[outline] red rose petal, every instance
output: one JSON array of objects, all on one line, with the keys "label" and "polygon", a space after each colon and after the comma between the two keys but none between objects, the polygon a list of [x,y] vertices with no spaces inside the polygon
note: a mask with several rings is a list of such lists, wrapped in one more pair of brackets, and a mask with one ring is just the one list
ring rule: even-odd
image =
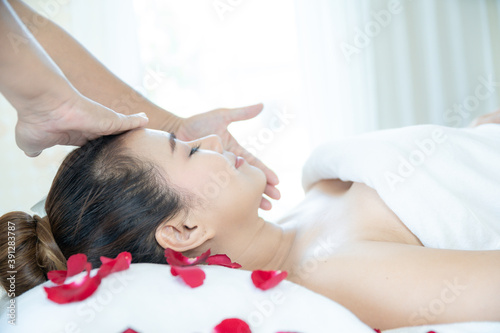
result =
[{"label": "red rose petal", "polygon": [[381,330],[379,329],[374,328],[374,331],[377,333],[381,333]]},{"label": "red rose petal", "polygon": [[114,259],[109,258],[102,256],[100,258],[102,264],[97,273],[102,279],[112,273],[122,271],[128,269],[130,266],[132,258],[131,254],[128,252],[122,252]]},{"label": "red rose petal", "polygon": [[210,249],[205,252],[199,256],[194,258],[190,258],[186,257],[181,253],[168,248],[165,250],[165,254],[166,260],[169,265],[176,266],[191,266],[196,265],[203,262],[207,259],[210,254]]},{"label": "red rose petal", "polygon": [[87,275],[80,281],[73,282],[69,284],[64,284],[59,286],[51,287],[44,287],[45,290],[49,299],[56,303],[60,304],[64,304],[74,302],[81,301],[87,298],[93,294],[97,289],[101,282],[101,278],[97,275],[93,277],[90,277],[90,271],[87,271]]},{"label": "red rose petal", "polygon": [[67,263],[67,277],[71,277],[80,273],[84,270],[87,263],[87,256],[84,254],[79,253],[69,257]]},{"label": "red rose petal", "polygon": [[[96,275],[90,278],[90,271],[93,269],[91,263],[87,262],[87,257],[82,254],[71,256],[68,260],[68,271],[52,271],[48,272],[49,279],[55,283],[61,285],[53,287],[44,287],[49,299],[59,304],[63,304],[80,301],[84,300],[93,294],[97,289],[103,278],[112,273],[124,270],[129,268],[132,258],[130,253],[126,252],[122,252],[114,259],[101,257],[102,264]],[[81,280],[66,284],[62,284],[67,278],[80,272],[85,269],[88,273]]]},{"label": "red rose petal", "polygon": [[241,265],[235,262],[233,264],[230,259],[227,255],[223,254],[217,254],[211,256],[207,258],[205,262],[209,265],[218,265],[227,267],[232,268],[241,268]]},{"label": "red rose petal", "polygon": [[252,272],[251,277],[253,282],[256,287],[263,290],[267,290],[274,287],[287,277],[287,271],[268,271],[256,270]]},{"label": "red rose petal", "polygon": [[53,282],[57,284],[62,284],[67,278],[71,277],[80,273],[84,270],[86,265],[88,264],[87,260],[87,256],[81,253],[70,256],[67,261],[67,270],[59,270],[49,271],[47,274],[48,279]]},{"label": "red rose petal", "polygon": [[251,333],[251,332],[250,328],[248,324],[242,320],[237,318],[229,318],[224,320],[215,327],[214,328],[213,333]]},{"label": "red rose petal", "polygon": [[67,271],[65,270],[56,270],[52,271],[49,271],[47,274],[48,279],[54,283],[59,284],[63,284],[67,277]]},{"label": "red rose petal", "polygon": [[198,287],[202,285],[205,278],[205,274],[203,270],[198,267],[192,266],[171,266],[171,274],[174,276],[180,276],[184,282],[192,288]]},{"label": "red rose petal", "polygon": [[130,328],[127,328],[126,330],[121,333],[140,333]]}]

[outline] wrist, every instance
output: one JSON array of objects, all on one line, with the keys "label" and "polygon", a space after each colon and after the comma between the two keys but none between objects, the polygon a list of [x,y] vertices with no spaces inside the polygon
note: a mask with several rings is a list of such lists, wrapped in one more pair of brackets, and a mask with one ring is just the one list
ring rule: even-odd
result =
[{"label": "wrist", "polygon": [[184,122],[186,118],[179,117],[165,110],[146,100],[146,103],[145,103],[136,109],[140,111],[146,113],[149,119],[148,128],[169,132],[173,132],[177,133],[181,129]]},{"label": "wrist", "polygon": [[172,119],[170,121],[168,132],[172,132],[176,133],[181,134],[181,137],[180,137],[182,140],[182,133],[180,133],[183,127],[183,126],[185,119],[174,115],[172,115]]}]

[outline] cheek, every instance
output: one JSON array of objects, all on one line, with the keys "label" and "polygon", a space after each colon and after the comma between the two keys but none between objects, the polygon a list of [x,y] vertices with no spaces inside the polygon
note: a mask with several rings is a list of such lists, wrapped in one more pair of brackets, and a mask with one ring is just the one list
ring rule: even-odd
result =
[{"label": "cheek", "polygon": [[246,169],[242,172],[232,178],[232,182],[230,187],[227,192],[228,200],[235,202],[238,201],[244,205],[247,203],[251,206],[254,201],[256,200],[260,201],[263,192],[264,192],[267,181],[263,171],[257,168],[252,167]]},{"label": "cheek", "polygon": [[210,163],[212,164],[205,163],[203,166],[189,167],[184,170],[180,170],[177,174],[177,177],[173,179],[173,183],[183,189],[197,196],[205,202],[212,202],[222,200],[226,200],[226,192],[234,190],[234,186],[239,187],[238,182],[235,178],[235,171],[228,168],[227,163]]},{"label": "cheek", "polygon": [[265,175],[263,171],[260,169],[256,167],[249,165],[245,171],[244,176],[245,176],[245,180],[249,185],[254,190],[263,192],[267,183],[267,180]]},{"label": "cheek", "polygon": [[259,200],[265,188],[266,182],[266,178],[262,170],[249,165],[237,171],[224,161],[211,160],[200,164],[190,166],[186,165],[182,168],[171,170],[171,182],[175,185],[184,190],[195,195],[200,203],[211,204],[209,205],[215,208],[224,210],[234,206],[243,208],[247,203],[250,204],[254,200]]},{"label": "cheek", "polygon": [[203,175],[195,170],[191,170],[188,168],[179,168],[174,170],[170,169],[168,175],[172,184],[176,185],[176,186],[187,190],[196,186],[203,180]]}]

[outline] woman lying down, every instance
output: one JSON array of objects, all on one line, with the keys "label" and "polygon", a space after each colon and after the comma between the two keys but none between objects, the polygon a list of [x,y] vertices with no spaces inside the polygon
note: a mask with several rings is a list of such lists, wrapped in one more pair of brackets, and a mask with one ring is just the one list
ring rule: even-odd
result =
[{"label": "woman lying down", "polygon": [[[288,279],[328,297],[346,307],[371,327],[386,329],[405,326],[470,321],[500,321],[500,124],[486,124],[475,128],[457,129],[431,125],[415,126],[375,132],[326,144],[316,149],[304,167],[303,182],[306,193],[304,201],[278,221],[265,221],[257,213],[266,182],[263,172],[230,152],[224,151],[217,135],[190,142],[180,141],[171,133],[140,128],[120,135],[99,138],[70,153],[60,167],[47,198],[45,219],[16,211],[1,217],[0,226],[5,231],[9,220],[16,222],[17,259],[19,263],[17,291],[21,293],[45,281],[48,270],[65,269],[66,257],[84,252],[95,267],[99,267],[99,256],[114,257],[122,251],[131,252],[134,263],[165,263],[164,248],[170,248],[191,257],[197,256],[209,249],[214,253],[224,253],[247,270],[285,270],[289,272]],[[6,232],[1,232],[2,259],[7,251]],[[6,261],[2,260],[0,270],[3,276],[8,271]],[[2,276],[4,288],[7,280]]]}]

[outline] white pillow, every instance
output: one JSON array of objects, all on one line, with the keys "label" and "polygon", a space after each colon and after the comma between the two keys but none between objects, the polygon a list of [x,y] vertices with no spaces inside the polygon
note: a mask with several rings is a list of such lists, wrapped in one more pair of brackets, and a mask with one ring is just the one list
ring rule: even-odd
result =
[{"label": "white pillow", "polygon": [[[90,297],[81,302],[59,305],[47,299],[43,286],[54,285],[49,281],[30,290],[16,299],[16,326],[8,325],[7,312],[0,315],[0,332],[54,332],[58,333],[95,332],[123,332],[127,327],[143,333],[160,332],[205,332],[210,333],[214,327],[224,319],[234,317],[242,319],[249,324],[253,332],[276,332],[281,331],[304,332],[360,332],[373,333],[372,329],[364,324],[346,308],[320,295],[288,281],[283,281],[275,288],[265,291],[256,288],[251,281],[251,272],[217,266],[201,266],[207,275],[203,285],[193,289],[188,286],[178,277],[171,276],[169,265],[151,264],[132,264],[128,270],[112,274],[103,280],[97,291]],[[78,279],[82,273],[70,280]],[[92,275],[96,273],[97,269],[93,269]]]},{"label": "white pillow", "polygon": [[33,214],[36,214],[40,216],[41,217],[43,217],[47,215],[45,211],[45,205],[47,197],[48,196],[45,196],[39,201],[30,209]]}]

